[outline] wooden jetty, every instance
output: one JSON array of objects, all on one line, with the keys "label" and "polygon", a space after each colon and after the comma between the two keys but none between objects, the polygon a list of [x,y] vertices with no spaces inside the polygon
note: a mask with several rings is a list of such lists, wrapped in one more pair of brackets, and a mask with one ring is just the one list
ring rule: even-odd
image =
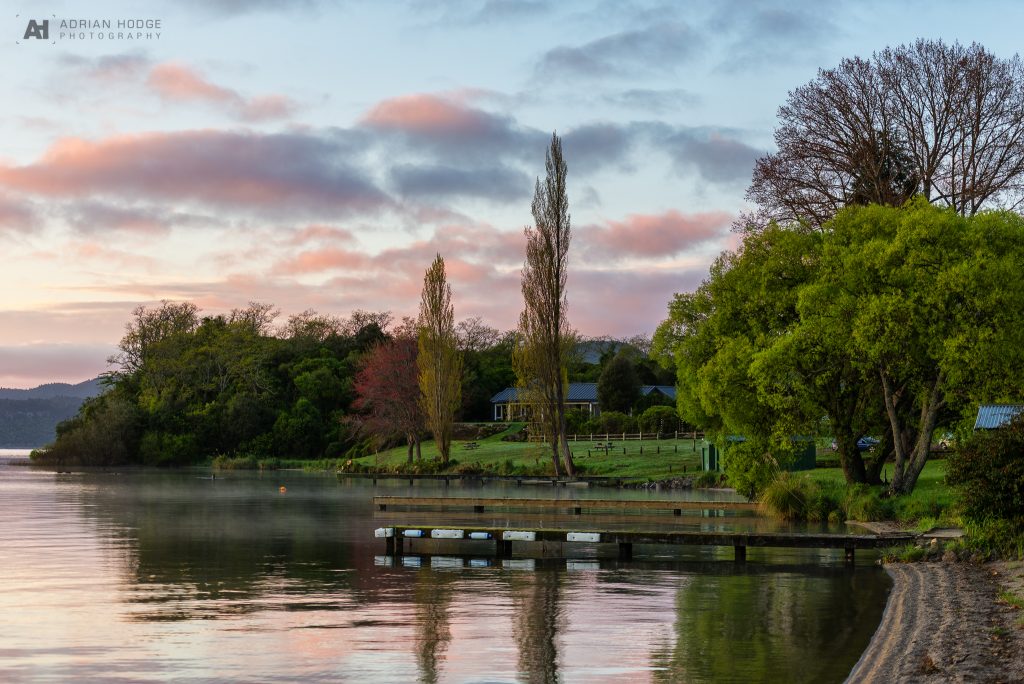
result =
[{"label": "wooden jetty", "polygon": [[775,532],[674,531],[638,530],[602,532],[559,529],[512,529],[489,527],[436,528],[419,526],[395,526],[375,529],[375,537],[384,539],[387,554],[402,555],[404,542],[416,539],[451,540],[492,542],[495,555],[502,558],[511,558],[513,542],[558,542],[568,544],[614,544],[618,546],[619,559],[631,559],[634,544],[660,545],[733,546],[737,563],[745,561],[747,547],[844,549],[846,562],[853,563],[856,549],[873,549],[889,547],[914,541],[918,536],[911,534],[871,535]]},{"label": "wooden jetty", "polygon": [[585,511],[640,511],[645,512],[671,510],[675,516],[681,515],[683,510],[698,510],[756,511],[759,505],[753,502],[727,501],[647,500],[571,499],[476,497],[424,497],[402,496],[374,496],[373,504],[379,512],[397,508],[472,508],[473,512],[481,513],[489,509],[565,510],[579,516]]}]

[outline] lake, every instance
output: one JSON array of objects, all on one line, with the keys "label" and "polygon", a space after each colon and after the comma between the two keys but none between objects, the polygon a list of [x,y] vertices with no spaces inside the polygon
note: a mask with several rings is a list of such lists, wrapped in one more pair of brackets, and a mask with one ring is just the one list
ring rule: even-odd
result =
[{"label": "lake", "polygon": [[[492,560],[483,551],[468,559],[451,555],[419,556],[423,543],[403,560],[384,556],[383,540],[371,537],[382,518],[371,509],[370,496],[382,494],[668,498],[685,494],[501,486],[380,483],[296,472],[211,474],[202,470],[57,473],[19,465],[7,455],[0,460],[0,681],[157,681],[550,682],[841,682],[860,656],[881,618],[890,584],[869,553],[859,553],[856,567],[844,567],[841,551],[749,549],[747,564],[732,563],[732,549],[637,549],[631,562],[609,558]],[[697,527],[772,526],[775,522],[736,517],[669,516],[652,523]]]}]

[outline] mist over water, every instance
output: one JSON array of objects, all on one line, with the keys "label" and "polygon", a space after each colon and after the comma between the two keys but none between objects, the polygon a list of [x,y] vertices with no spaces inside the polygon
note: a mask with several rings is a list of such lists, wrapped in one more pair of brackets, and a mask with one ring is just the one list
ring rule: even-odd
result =
[{"label": "mist over water", "polygon": [[[680,555],[652,548],[638,561],[521,559],[506,564],[488,557],[488,546],[474,547],[472,559],[418,555],[429,547],[419,544],[407,561],[385,557],[382,541],[371,536],[383,518],[372,511],[371,495],[408,493],[404,482],[374,487],[371,482],[297,473],[230,473],[211,479],[209,471],[127,471],[59,474],[24,466],[0,465],[0,681],[187,680],[446,682],[842,681],[866,646],[880,618],[888,590],[888,578],[865,557],[853,570],[835,552],[750,550],[746,565],[731,563],[731,550],[689,550]],[[554,492],[479,487],[469,492],[455,486],[427,493],[545,496]],[[692,517],[663,524],[710,525],[751,524],[750,519]],[[644,493],[582,490],[560,496],[651,496]]]}]

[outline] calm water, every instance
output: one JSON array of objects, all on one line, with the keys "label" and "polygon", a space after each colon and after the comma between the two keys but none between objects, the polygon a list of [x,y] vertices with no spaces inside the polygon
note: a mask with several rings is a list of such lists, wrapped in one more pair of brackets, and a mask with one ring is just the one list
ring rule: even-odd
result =
[{"label": "calm water", "polygon": [[[0,681],[187,681],[528,682],[801,682],[842,681],[868,643],[884,607],[889,581],[865,556],[850,570],[834,552],[750,551],[745,566],[731,563],[731,551],[693,550],[684,555],[652,555],[627,563],[610,560],[488,562],[485,547],[476,558],[413,557],[418,569],[382,556],[384,544],[372,538],[372,529],[382,524],[368,502],[373,493],[405,494],[405,485],[380,486],[298,473],[232,474],[210,481],[208,472],[53,473],[15,465],[0,461]],[[552,494],[552,489],[453,488],[448,494]],[[698,526],[749,524],[749,519],[684,517],[667,524]],[[653,496],[640,493],[559,490],[559,496]],[[445,490],[416,485],[416,494],[442,494]]]}]

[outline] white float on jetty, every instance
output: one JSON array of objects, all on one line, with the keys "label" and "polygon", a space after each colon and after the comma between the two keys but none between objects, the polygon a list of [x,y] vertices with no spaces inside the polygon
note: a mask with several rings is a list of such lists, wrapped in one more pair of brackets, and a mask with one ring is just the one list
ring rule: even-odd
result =
[{"label": "white float on jetty", "polygon": [[373,535],[377,538],[389,538],[394,537],[394,532],[395,532],[393,527],[387,527],[383,528],[376,528]]},{"label": "white float on jetty", "polygon": [[502,538],[505,541],[536,541],[536,532],[532,531],[503,531]]},{"label": "white float on jetty", "polygon": [[566,541],[571,542],[581,542],[596,543],[600,542],[600,533],[582,532],[569,532],[566,536]]},{"label": "white float on jetty", "polygon": [[463,530],[459,529],[432,529],[429,536],[434,539],[463,539],[465,534]]},{"label": "white float on jetty", "polygon": [[487,532],[472,532],[467,536],[471,540],[489,540],[493,539],[492,533]]},{"label": "white float on jetty", "polygon": [[419,538],[424,536],[423,530],[417,529],[407,529],[403,531],[403,536],[409,538]]}]

